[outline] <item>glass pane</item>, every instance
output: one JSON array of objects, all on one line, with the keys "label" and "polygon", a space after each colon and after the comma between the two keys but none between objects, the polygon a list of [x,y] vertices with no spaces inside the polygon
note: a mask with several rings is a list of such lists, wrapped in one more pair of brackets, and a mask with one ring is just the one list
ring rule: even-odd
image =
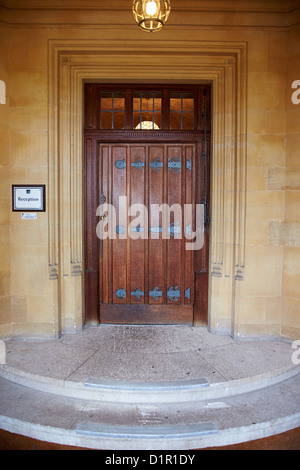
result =
[{"label": "glass pane", "polygon": [[112,100],[112,93],[101,93],[101,110],[111,110],[113,109]]},{"label": "glass pane", "polygon": [[181,113],[171,113],[170,118],[170,129],[173,130],[180,130],[181,128]]},{"label": "glass pane", "polygon": [[123,95],[120,96],[120,94],[115,94],[114,97],[113,103],[113,107],[114,111],[124,111],[125,100]]},{"label": "glass pane", "polygon": [[[157,130],[161,128],[161,113],[159,112],[155,112],[154,115],[154,119],[156,131]],[[157,125],[157,129],[156,127]]]},{"label": "glass pane", "polygon": [[161,111],[161,104],[162,100],[159,96],[159,98],[155,98],[154,101],[154,110],[157,111]]},{"label": "glass pane", "polygon": [[101,115],[101,129],[112,129],[112,112],[102,112]]},{"label": "glass pane", "polygon": [[133,128],[135,129],[140,123],[140,113],[138,112],[134,112],[133,115]]},{"label": "glass pane", "polygon": [[142,115],[142,121],[151,121],[152,123],[153,119],[153,113],[151,112],[152,113],[147,112],[143,112]]},{"label": "glass pane", "polygon": [[191,113],[183,113],[182,125],[182,129],[185,130],[193,130],[194,128],[194,115]]},{"label": "glass pane", "polygon": [[123,129],[124,127],[124,112],[115,112],[113,116],[113,128],[116,129]]},{"label": "glass pane", "polygon": [[185,112],[194,112],[194,98],[192,97],[190,98],[183,98],[182,103],[182,110]]},{"label": "glass pane", "polygon": [[180,112],[181,110],[181,99],[180,97],[176,97],[173,95],[171,95],[170,104],[170,110],[171,112],[174,111]]},{"label": "glass pane", "polygon": [[138,95],[139,96],[134,96],[133,101],[133,108],[135,111],[140,110],[140,96]]},{"label": "glass pane", "polygon": [[144,95],[142,99],[142,110],[144,111],[148,111],[146,110],[152,111],[153,109],[153,97],[150,95]]}]

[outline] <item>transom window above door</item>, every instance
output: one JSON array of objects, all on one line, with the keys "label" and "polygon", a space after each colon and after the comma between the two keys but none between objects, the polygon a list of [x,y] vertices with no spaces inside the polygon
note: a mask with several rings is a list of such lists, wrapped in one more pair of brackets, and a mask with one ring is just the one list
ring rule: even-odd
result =
[{"label": "transom window above door", "polygon": [[203,129],[203,98],[206,94],[207,85],[192,86],[150,87],[120,85],[113,89],[111,85],[85,84],[86,109],[85,118],[85,129],[92,129],[100,131],[114,130],[119,131],[123,130],[148,131],[156,132],[160,130],[177,131],[198,131]]}]

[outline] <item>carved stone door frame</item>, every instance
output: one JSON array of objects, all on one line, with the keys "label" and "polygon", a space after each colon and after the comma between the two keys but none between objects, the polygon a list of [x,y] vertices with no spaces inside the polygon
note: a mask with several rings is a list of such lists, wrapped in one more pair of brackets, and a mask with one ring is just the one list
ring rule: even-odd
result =
[{"label": "carved stone door frame", "polygon": [[147,41],[127,41],[105,40],[49,40],[49,178],[48,182],[49,248],[49,277],[53,285],[53,331],[57,334],[81,329],[84,322],[84,295],[82,278],[83,256],[83,83],[87,81],[110,83],[183,83],[211,83],[213,96],[212,113],[211,218],[209,300],[209,328],[234,333],[238,320],[237,304],[238,300],[237,284],[243,280],[245,273],[245,228],[246,158],[247,42],[187,41],[156,40],[152,45]]}]

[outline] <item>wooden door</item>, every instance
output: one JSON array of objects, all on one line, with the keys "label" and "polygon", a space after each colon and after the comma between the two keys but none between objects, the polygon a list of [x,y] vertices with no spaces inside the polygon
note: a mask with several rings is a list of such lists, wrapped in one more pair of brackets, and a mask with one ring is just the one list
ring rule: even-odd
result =
[{"label": "wooden door", "polygon": [[[193,324],[198,326],[207,324],[208,310],[209,187],[210,133],[210,85],[185,86],[85,84],[85,113],[84,126],[85,148],[84,176],[85,192],[84,210],[85,224],[85,319],[88,324],[111,323],[165,324]],[[196,232],[198,218],[197,209],[200,204],[204,207],[206,224],[203,236],[203,246],[194,251],[186,248],[188,243],[187,234]],[[170,209],[175,205],[179,206],[182,212],[164,220],[158,208],[164,204]],[[186,220],[185,205],[192,207],[191,220]],[[138,204],[141,208],[141,215],[134,211]],[[110,236],[104,235],[109,228]],[[110,210],[105,211],[104,202]],[[120,197],[123,203],[120,207]]]},{"label": "wooden door", "polygon": [[[195,231],[195,209],[197,201],[197,159],[196,144],[134,143],[121,144],[97,143],[99,194],[98,201],[103,204],[98,209],[97,216],[106,216],[103,220],[98,222],[99,252],[99,277],[100,323],[141,324],[193,324],[194,320],[195,288],[194,284],[195,260],[194,251],[187,248],[191,231]],[[167,209],[163,217],[162,204]]]}]

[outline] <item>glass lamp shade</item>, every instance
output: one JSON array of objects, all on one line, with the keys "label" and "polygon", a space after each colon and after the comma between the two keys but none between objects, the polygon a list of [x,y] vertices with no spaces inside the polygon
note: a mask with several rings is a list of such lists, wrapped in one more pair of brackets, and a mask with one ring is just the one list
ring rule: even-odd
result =
[{"label": "glass lamp shade", "polygon": [[132,9],[135,20],[141,29],[145,31],[151,32],[160,31],[168,19],[171,9],[170,0],[134,0]]}]

